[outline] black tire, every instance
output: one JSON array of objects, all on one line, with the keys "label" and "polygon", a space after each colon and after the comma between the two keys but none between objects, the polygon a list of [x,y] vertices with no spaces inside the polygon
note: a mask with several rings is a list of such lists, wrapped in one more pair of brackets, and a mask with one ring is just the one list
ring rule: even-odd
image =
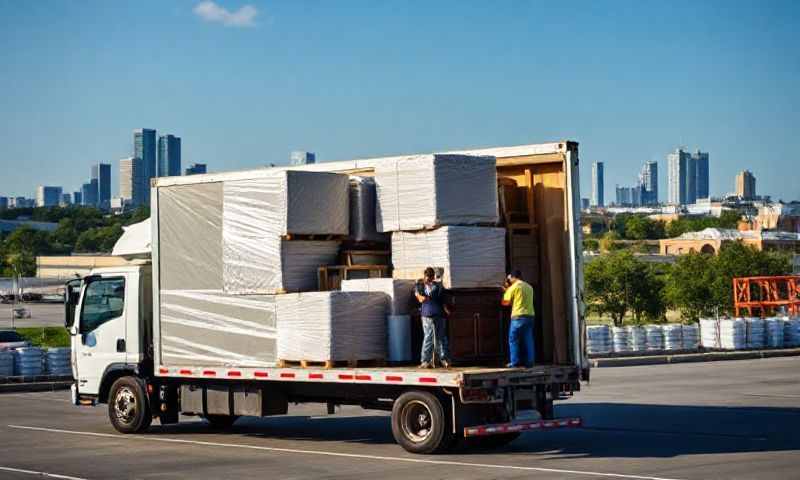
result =
[{"label": "black tire", "polygon": [[216,429],[226,429],[232,427],[232,426],[238,418],[238,416],[224,415],[208,415],[203,416],[211,428]]},{"label": "black tire", "polygon": [[115,381],[110,390],[108,401],[108,411],[110,420],[115,429],[121,433],[139,433],[148,429],[152,421],[151,411],[143,382],[133,376],[124,376]]},{"label": "black tire", "polygon": [[392,412],[392,432],[396,441],[408,452],[422,454],[430,454],[442,451],[450,446],[452,437],[448,420],[442,405],[437,397],[427,391],[411,391],[403,394],[395,400]]}]

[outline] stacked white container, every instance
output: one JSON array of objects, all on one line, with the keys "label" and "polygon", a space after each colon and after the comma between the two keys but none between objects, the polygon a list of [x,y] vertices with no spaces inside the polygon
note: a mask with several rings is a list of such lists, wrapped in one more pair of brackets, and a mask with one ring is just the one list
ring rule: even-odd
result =
[{"label": "stacked white container", "polygon": [[611,330],[613,342],[613,351],[619,353],[625,353],[631,351],[629,331],[626,327],[612,327]]},{"label": "stacked white container", "polygon": [[682,333],[682,326],[679,324],[667,324],[662,327],[664,342],[664,350],[679,350],[683,348]]},{"label": "stacked white container", "polygon": [[645,328],[641,326],[629,326],[627,328],[629,332],[628,338],[629,342],[630,350],[636,352],[641,351],[645,351],[647,348],[647,340]]},{"label": "stacked white container", "polygon": [[72,375],[70,351],[70,348],[67,347],[63,348],[48,348],[45,357],[45,370],[48,375],[67,376]]},{"label": "stacked white container", "polygon": [[784,328],[782,319],[775,317],[765,319],[765,329],[766,333],[765,338],[765,346],[769,348],[782,348],[784,345]]},{"label": "stacked white container", "polygon": [[682,325],[682,345],[684,350],[696,350],[698,347],[700,339],[700,330],[698,324],[691,324],[689,325]]},{"label": "stacked white container", "polygon": [[700,334],[701,346],[705,348],[716,349],[721,348],[720,341],[720,322],[715,319],[708,319],[704,318],[699,321],[700,329]]},{"label": "stacked white container", "polygon": [[590,354],[603,354],[611,352],[612,346],[610,327],[606,325],[593,325],[587,327],[587,352]]},{"label": "stacked white container", "polygon": [[757,317],[751,317],[746,319],[745,318],[746,326],[746,340],[747,348],[754,349],[759,349],[764,348],[766,339],[764,319]]},{"label": "stacked white container", "polygon": [[664,336],[662,327],[659,325],[645,325],[645,329],[647,344],[647,351],[658,351],[664,349]]},{"label": "stacked white container", "polygon": [[32,376],[41,375],[43,371],[43,354],[42,349],[35,347],[24,347],[20,348],[14,349],[14,374],[18,376]]},{"label": "stacked white container", "polygon": [[14,375],[14,357],[12,351],[0,351],[0,377],[5,377]]},{"label": "stacked white container", "polygon": [[788,318],[790,317],[783,317],[784,335],[784,347],[796,347],[800,346],[800,317]]},{"label": "stacked white container", "polygon": [[736,350],[745,348],[747,344],[746,341],[746,325],[744,319],[740,318],[734,319],[723,319],[719,320],[719,328],[720,348],[728,350]]}]

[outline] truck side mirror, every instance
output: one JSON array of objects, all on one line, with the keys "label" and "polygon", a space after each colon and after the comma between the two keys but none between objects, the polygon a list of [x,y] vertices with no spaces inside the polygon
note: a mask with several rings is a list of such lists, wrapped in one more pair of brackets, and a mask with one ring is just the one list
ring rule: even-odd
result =
[{"label": "truck side mirror", "polygon": [[74,279],[69,281],[65,285],[65,293],[64,297],[65,307],[65,316],[64,325],[70,332],[72,335],[72,327],[74,323],[74,319],[76,308],[80,298],[81,279]]}]

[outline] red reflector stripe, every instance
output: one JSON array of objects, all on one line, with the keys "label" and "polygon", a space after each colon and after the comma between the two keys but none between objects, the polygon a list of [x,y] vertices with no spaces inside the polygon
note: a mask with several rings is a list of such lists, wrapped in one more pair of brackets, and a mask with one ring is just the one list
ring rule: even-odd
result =
[{"label": "red reflector stripe", "polygon": [[242,375],[240,371],[228,371],[227,374],[230,377],[241,377],[241,375]]},{"label": "red reflector stripe", "polygon": [[281,378],[295,378],[295,374],[293,373],[282,372],[280,375]]},{"label": "red reflector stripe", "polygon": [[355,378],[356,380],[360,380],[364,381],[364,380],[368,381],[371,380],[371,376],[369,375],[356,375]]},{"label": "red reflector stripe", "polygon": [[309,373],[308,376],[309,379],[321,379],[323,378],[323,374],[319,373]]},{"label": "red reflector stripe", "polygon": [[181,369],[179,372],[179,374],[184,375],[191,375],[192,373],[192,371],[188,369]]},{"label": "red reflector stripe", "polygon": [[216,372],[211,370],[204,370],[203,373],[203,375],[208,376],[215,376],[216,374]]},{"label": "red reflector stripe", "polygon": [[338,377],[341,380],[351,380],[353,379],[353,375],[347,374],[339,374]]},{"label": "red reflector stripe", "polygon": [[393,382],[402,382],[403,380],[404,379],[400,376],[386,376],[385,379],[386,381]]},{"label": "red reflector stripe", "polygon": [[159,368],[159,373],[162,374],[168,374],[168,369],[166,368]]},{"label": "red reflector stripe", "polygon": [[254,376],[260,378],[264,378],[268,377],[268,372],[256,371],[255,373],[254,371]]},{"label": "red reflector stripe", "polygon": [[419,382],[424,383],[437,383],[437,379],[434,377],[420,377],[419,380]]}]

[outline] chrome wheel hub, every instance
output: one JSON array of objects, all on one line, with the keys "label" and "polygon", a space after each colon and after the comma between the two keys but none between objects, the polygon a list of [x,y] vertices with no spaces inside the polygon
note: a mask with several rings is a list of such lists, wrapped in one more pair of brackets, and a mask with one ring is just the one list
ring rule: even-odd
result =
[{"label": "chrome wheel hub", "polygon": [[114,401],[114,408],[117,418],[124,423],[131,423],[136,416],[137,408],[136,398],[132,390],[128,386],[124,386],[117,391]]},{"label": "chrome wheel hub", "polygon": [[401,424],[404,435],[412,441],[416,443],[424,442],[431,434],[432,430],[432,416],[430,411],[426,405],[420,401],[414,400],[405,405],[401,412]]}]

